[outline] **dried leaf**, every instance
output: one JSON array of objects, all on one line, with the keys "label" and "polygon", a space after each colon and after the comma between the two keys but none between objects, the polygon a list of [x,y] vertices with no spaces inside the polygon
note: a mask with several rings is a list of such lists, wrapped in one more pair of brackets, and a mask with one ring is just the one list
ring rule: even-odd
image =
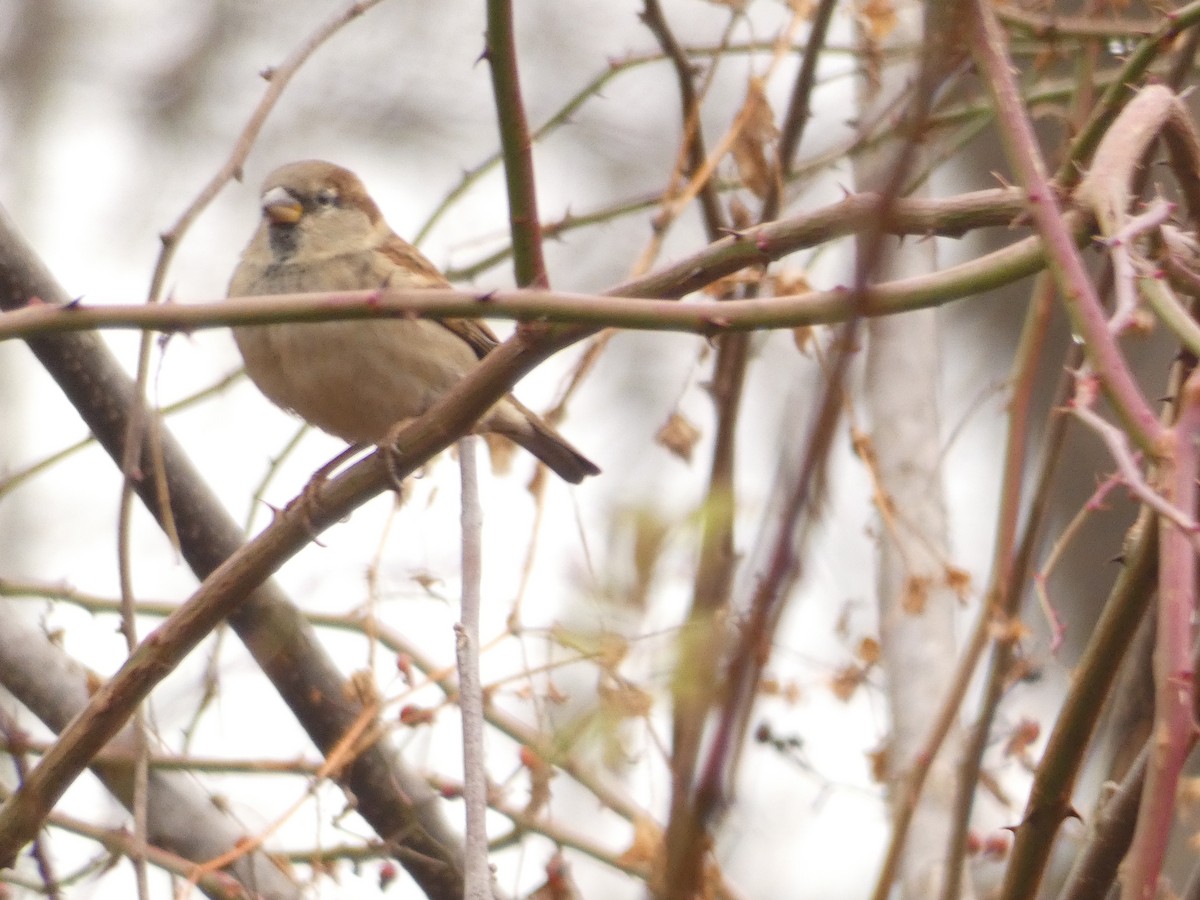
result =
[{"label": "dried leaf", "polygon": [[859,666],[852,663],[843,667],[835,673],[830,683],[831,690],[836,698],[844,702],[848,702],[856,691],[863,683],[865,679],[865,671]]},{"label": "dried leaf", "polygon": [[732,146],[732,154],[741,179],[748,189],[761,199],[766,196],[777,174],[767,157],[766,145],[774,141],[778,136],[773,113],[764,91],[764,81],[760,78],[751,78],[748,84],[746,98],[738,117],[742,125]]},{"label": "dried leaf", "polygon": [[774,273],[774,295],[781,296],[808,293],[812,288],[805,271],[794,269]]},{"label": "dried leaf", "polygon": [[744,123],[741,132],[764,144],[776,140],[779,135],[773,112],[765,92],[765,81],[760,77],[752,77],[748,83],[746,99],[739,115],[744,117]]},{"label": "dried leaf", "polygon": [[515,453],[516,445],[510,440],[492,432],[486,432],[483,436],[488,448],[491,461],[492,471],[497,475],[506,475],[510,470]]},{"label": "dried leaf", "polygon": [[561,852],[557,852],[547,861],[546,870],[547,880],[538,888],[528,895],[527,900],[575,900],[582,896],[571,876],[569,868]]},{"label": "dried leaf", "polygon": [[728,207],[731,225],[733,229],[740,231],[750,228],[754,222],[754,218],[752,213],[739,197],[735,195],[729,200]]},{"label": "dried leaf", "polygon": [[1021,758],[1025,756],[1029,748],[1040,737],[1040,725],[1037,721],[1024,717],[1014,728],[1005,745],[1004,756]]},{"label": "dried leaf", "polygon": [[441,579],[429,573],[421,572],[416,572],[409,577],[430,596],[438,596],[436,588],[440,587],[443,583]]},{"label": "dried leaf", "polygon": [[886,742],[879,747],[867,753],[867,757],[872,778],[876,783],[885,784],[889,783],[890,745]]},{"label": "dried leaf", "polygon": [[600,667],[609,671],[614,671],[628,654],[628,641],[622,636],[613,632],[604,631],[587,634],[569,630],[557,622],[550,630],[551,639],[565,648],[577,651],[582,655],[593,658]]},{"label": "dried leaf", "polygon": [[743,132],[733,144],[732,152],[741,180],[749,190],[761,199],[766,196],[771,184],[772,171],[761,144]]},{"label": "dried leaf", "polygon": [[660,427],[655,437],[656,442],[685,462],[690,463],[693,451],[701,436],[700,431],[677,411],[671,413],[666,422]]},{"label": "dried leaf", "polygon": [[923,613],[927,605],[930,585],[930,579],[926,576],[910,576],[906,579],[901,600],[901,607],[905,613],[912,615],[919,615]]},{"label": "dried leaf", "polygon": [[771,676],[765,676],[760,680],[759,691],[760,695],[778,697],[791,705],[800,701],[803,696],[803,692],[799,685],[793,680],[782,682]]},{"label": "dried leaf", "polygon": [[807,355],[808,348],[814,340],[815,334],[815,329],[811,326],[801,326],[792,329],[793,342],[798,350],[803,354]]},{"label": "dried leaf", "polygon": [[550,789],[550,783],[555,774],[553,767],[546,762],[539,754],[527,746],[521,746],[519,753],[519,759],[529,775],[530,783],[530,796],[525,809],[526,815],[533,815],[545,808],[551,798]]},{"label": "dried leaf", "polygon": [[964,569],[952,566],[947,566],[944,575],[946,585],[955,592],[961,602],[965,602],[969,599],[971,591],[971,574]]},{"label": "dried leaf", "polygon": [[894,29],[897,23],[897,15],[893,0],[865,0],[859,5],[857,18],[860,26],[863,30],[867,39],[872,42],[878,42],[884,40]]},{"label": "dried leaf", "polygon": [[989,635],[995,640],[1001,642],[1016,642],[1025,638],[1030,634],[1030,630],[1019,617],[1012,617],[1002,622],[994,621],[989,624]]},{"label": "dried leaf", "polygon": [[881,648],[879,643],[876,639],[869,637],[865,637],[860,640],[856,653],[858,657],[865,665],[870,666],[876,665],[879,661],[881,657]]},{"label": "dried leaf", "polygon": [[597,689],[599,702],[605,710],[619,718],[639,718],[647,716],[653,708],[653,698],[649,693],[627,682],[614,685],[601,683]]},{"label": "dried leaf", "polygon": [[634,823],[634,835],[632,843],[617,859],[618,865],[631,867],[648,873],[654,865],[660,866],[664,857],[663,834],[658,824],[647,817],[638,817]]},{"label": "dried leaf", "polygon": [[422,725],[432,724],[435,719],[436,711],[433,709],[426,708],[410,704],[401,708],[399,715],[399,721],[403,724],[410,727],[416,727]]},{"label": "dried leaf", "polygon": [[753,268],[743,270],[715,280],[711,282],[701,289],[703,293],[719,300],[733,298],[740,287],[747,285],[760,285],[764,279],[761,269]]}]

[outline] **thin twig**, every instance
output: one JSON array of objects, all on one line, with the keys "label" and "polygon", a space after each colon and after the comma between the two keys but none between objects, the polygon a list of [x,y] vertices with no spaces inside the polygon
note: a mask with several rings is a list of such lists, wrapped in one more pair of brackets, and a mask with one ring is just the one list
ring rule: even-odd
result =
[{"label": "thin twig", "polygon": [[482,565],[481,533],[482,529],[482,510],[479,497],[474,435],[466,435],[458,441],[458,451],[461,475],[462,581],[461,619],[454,631],[459,682],[458,702],[462,721],[465,820],[465,846],[464,897],[468,900],[491,900],[492,892],[485,822],[488,805],[486,763],[484,748],[484,702],[479,666],[480,617]]},{"label": "thin twig", "polygon": [[548,287],[550,283],[543,255],[541,229],[532,156],[532,144],[520,89],[518,62],[514,36],[511,0],[487,0],[487,46],[483,54],[490,65],[494,98],[497,113],[508,195],[510,230],[514,255],[514,275],[518,286]]},{"label": "thin twig", "polygon": [[994,10],[983,0],[970,0],[971,50],[997,105],[1001,133],[1010,162],[1028,196],[1030,213],[1046,245],[1052,269],[1075,330],[1084,342],[1088,358],[1100,378],[1103,389],[1139,447],[1151,452],[1162,429],[1107,328],[1107,317],[1049,181],[1030,119],[1022,106]]},{"label": "thin twig", "polygon": [[[707,157],[701,126],[700,94],[695,90],[693,65],[674,35],[657,0],[643,0],[642,20],[658,42],[675,69],[676,80],[680,96],[680,108],[684,124],[680,156],[688,162],[681,172],[691,178],[698,178]],[[697,191],[702,209],[702,218],[709,240],[716,240],[726,223],[713,182],[706,178],[699,186]],[[714,66],[721,57],[713,59]]]},{"label": "thin twig", "polygon": [[[1147,774],[1133,840],[1126,862],[1121,895],[1123,900],[1148,900],[1155,896],[1172,829],[1179,779],[1194,737],[1193,702],[1195,687],[1191,655],[1192,623],[1195,616],[1197,560],[1195,534],[1164,516],[1160,520],[1159,598],[1154,655],[1155,706]],[[1180,394],[1179,417],[1160,461],[1163,491],[1172,506],[1189,512],[1197,508],[1197,475],[1200,469],[1197,439],[1200,435],[1200,368],[1190,373]]]}]

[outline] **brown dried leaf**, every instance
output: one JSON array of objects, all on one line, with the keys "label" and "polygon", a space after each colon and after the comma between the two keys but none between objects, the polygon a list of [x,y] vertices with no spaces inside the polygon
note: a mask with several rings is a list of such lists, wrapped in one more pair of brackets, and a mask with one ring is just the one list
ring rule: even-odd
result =
[{"label": "brown dried leaf", "polygon": [[410,704],[401,708],[398,719],[403,724],[409,727],[415,727],[434,723],[437,710]]},{"label": "brown dried leaf", "polygon": [[674,410],[656,434],[655,441],[686,463],[691,461],[693,451],[701,436],[700,430],[678,412]]},{"label": "brown dried leaf", "polygon": [[865,679],[865,672],[860,666],[853,664],[848,664],[836,672],[829,683],[835,697],[844,702],[848,702],[856,691],[863,683]]},{"label": "brown dried leaf", "polygon": [[901,600],[901,607],[906,614],[919,615],[923,613],[927,605],[930,585],[930,579],[926,576],[910,576],[906,579]]},{"label": "brown dried leaf", "polygon": [[947,566],[944,575],[946,585],[954,591],[960,601],[965,603],[970,598],[971,588],[971,574],[964,569],[952,566]]},{"label": "brown dried leaf", "polygon": [[488,447],[493,474],[506,475],[510,470],[515,453],[516,445],[510,440],[492,432],[482,434]]},{"label": "brown dried leaf", "polygon": [[1033,719],[1023,718],[1016,724],[1005,745],[1004,755],[1008,757],[1016,757],[1021,758],[1025,756],[1029,748],[1040,737],[1040,724]]},{"label": "brown dried leaf", "polygon": [[775,273],[773,277],[774,295],[779,296],[808,293],[813,289],[804,270],[790,269]]},{"label": "brown dried leaf", "polygon": [[772,109],[765,93],[765,81],[760,77],[752,77],[748,83],[746,98],[740,115],[745,117],[742,133],[747,134],[761,143],[768,143],[778,138],[779,134]]},{"label": "brown dried leaf", "polygon": [[597,687],[598,699],[605,711],[619,718],[639,718],[647,716],[653,708],[653,698],[649,693],[631,684],[626,682],[613,685],[602,683]]},{"label": "brown dried leaf", "polygon": [[803,692],[799,685],[793,680],[782,682],[772,676],[765,676],[760,681],[759,693],[763,696],[771,696],[778,697],[789,704],[798,703],[803,697]]},{"label": "brown dried leaf", "polygon": [[743,133],[733,144],[732,152],[741,180],[750,191],[761,199],[765,197],[770,187],[772,170],[760,143]]},{"label": "brown dried leaf", "polygon": [[859,4],[857,19],[864,32],[867,39],[872,42],[878,42],[884,40],[896,26],[897,16],[893,0],[865,0]]},{"label": "brown dried leaf", "polygon": [[628,866],[648,873],[654,866],[661,866],[664,855],[663,834],[658,824],[647,817],[638,817],[634,823],[634,835],[632,843],[618,858],[617,865]]},{"label": "brown dried leaf", "polygon": [[1030,634],[1030,630],[1019,617],[1012,617],[1004,621],[992,621],[989,625],[989,635],[998,642],[1016,642],[1025,638]]},{"label": "brown dried leaf", "polygon": [[436,588],[440,587],[443,583],[441,579],[429,573],[421,572],[416,572],[409,577],[428,594],[433,596],[437,596]]},{"label": "brown dried leaf", "polygon": [[569,868],[561,852],[556,852],[547,863],[546,868],[547,879],[545,883],[528,895],[527,900],[576,900],[582,896],[571,875]]},{"label": "brown dried leaf", "polygon": [[878,784],[887,784],[889,780],[890,752],[890,745],[885,742],[876,749],[867,753],[868,761],[872,779]]},{"label": "brown dried leaf", "polygon": [[591,633],[572,631],[557,623],[550,630],[551,639],[565,648],[574,650],[582,655],[594,658],[598,665],[605,670],[615,670],[628,653],[628,641],[622,636],[613,632],[603,631]]},{"label": "brown dried leaf", "polygon": [[729,200],[728,207],[731,225],[733,229],[740,231],[750,228],[754,222],[754,216],[744,202],[736,195]]},{"label": "brown dried leaf", "polygon": [[869,637],[865,637],[860,640],[856,653],[858,657],[865,665],[870,666],[876,665],[879,661],[881,657],[881,648],[879,643],[876,639]]},{"label": "brown dried leaf", "polygon": [[765,94],[764,85],[762,78],[751,78],[748,84],[746,98],[739,116],[742,125],[732,146],[732,154],[741,179],[748,189],[759,198],[766,197],[777,172],[768,160],[765,147],[779,136],[773,113]]},{"label": "brown dried leaf", "polygon": [[746,285],[760,285],[763,280],[763,272],[758,268],[750,268],[714,280],[701,289],[703,293],[718,300],[728,299],[735,296],[739,288]]},{"label": "brown dried leaf", "polygon": [[608,671],[615,671],[628,653],[629,645],[626,638],[616,633],[607,631],[601,633],[595,656],[596,664]]},{"label": "brown dried leaf", "polygon": [[521,746],[519,753],[519,759],[529,775],[530,783],[530,796],[525,809],[526,815],[533,815],[545,808],[551,798],[550,783],[555,774],[553,767],[546,762],[538,753],[527,746]]}]

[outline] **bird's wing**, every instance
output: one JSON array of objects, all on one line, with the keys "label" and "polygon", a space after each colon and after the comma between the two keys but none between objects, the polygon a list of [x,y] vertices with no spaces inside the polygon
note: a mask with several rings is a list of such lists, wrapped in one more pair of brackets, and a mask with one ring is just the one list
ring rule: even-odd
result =
[{"label": "bird's wing", "polygon": [[[396,271],[388,279],[388,285],[395,287],[450,287],[449,283],[436,266],[425,257],[414,247],[398,237],[394,237],[379,248],[381,253],[396,265]],[[442,318],[437,321],[468,344],[477,357],[481,359],[499,344],[499,337],[481,320],[457,318]]]}]

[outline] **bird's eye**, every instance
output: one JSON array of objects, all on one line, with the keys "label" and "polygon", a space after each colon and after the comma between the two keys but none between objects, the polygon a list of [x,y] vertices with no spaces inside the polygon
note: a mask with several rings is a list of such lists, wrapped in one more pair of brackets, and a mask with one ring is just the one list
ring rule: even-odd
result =
[{"label": "bird's eye", "polygon": [[337,192],[330,188],[320,190],[316,195],[316,201],[319,206],[326,207],[334,206],[337,204],[338,196]]}]

